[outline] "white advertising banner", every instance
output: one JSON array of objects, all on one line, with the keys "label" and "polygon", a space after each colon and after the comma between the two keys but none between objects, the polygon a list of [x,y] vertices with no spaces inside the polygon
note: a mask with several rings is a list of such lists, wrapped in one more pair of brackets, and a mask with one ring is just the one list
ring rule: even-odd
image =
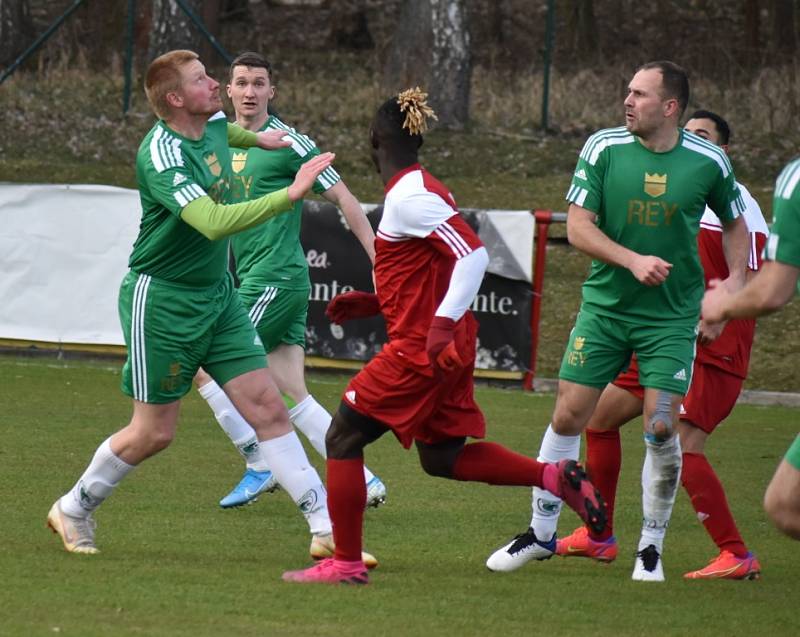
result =
[{"label": "white advertising banner", "polygon": [[0,338],[61,343],[124,345],[117,312],[117,296],[119,285],[127,269],[127,259],[137,235],[141,212],[137,191],[101,185],[0,185]]}]

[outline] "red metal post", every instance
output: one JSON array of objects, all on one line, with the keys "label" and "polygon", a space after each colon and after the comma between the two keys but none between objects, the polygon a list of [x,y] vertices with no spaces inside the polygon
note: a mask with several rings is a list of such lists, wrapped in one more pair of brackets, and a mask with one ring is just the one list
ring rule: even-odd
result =
[{"label": "red metal post", "polygon": [[535,210],[531,212],[535,218],[536,224],[535,228],[536,240],[532,289],[533,294],[530,325],[531,329],[531,347],[529,368],[524,377],[523,388],[529,391],[533,391],[534,387],[533,383],[535,374],[538,347],[540,318],[546,259],[546,249],[549,226],[552,220],[552,210]]}]

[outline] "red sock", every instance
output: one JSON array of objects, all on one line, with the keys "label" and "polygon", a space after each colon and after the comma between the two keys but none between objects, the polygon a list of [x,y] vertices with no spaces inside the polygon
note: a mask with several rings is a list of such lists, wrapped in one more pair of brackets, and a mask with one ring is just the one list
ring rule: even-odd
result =
[{"label": "red sock", "polygon": [[453,478],[457,480],[483,482],[496,485],[527,486],[541,486],[544,464],[526,456],[517,453],[499,444],[491,442],[475,442],[465,446],[455,461],[453,471]]},{"label": "red sock", "polygon": [[683,456],[683,466],[681,476],[681,481],[689,496],[693,507],[711,537],[720,550],[727,550],[739,557],[744,557],[747,553],[747,549],[741,537],[728,505],[724,490],[718,478],[704,454],[685,452]]},{"label": "red sock", "polygon": [[586,429],[586,471],[593,484],[600,492],[607,504],[607,513],[608,519],[606,527],[601,534],[595,534],[590,531],[590,537],[597,541],[605,541],[613,535],[613,516],[617,485],[621,467],[622,451],[619,430],[613,430],[603,431]]},{"label": "red sock", "polygon": [[366,488],[364,479],[363,458],[340,460],[327,458],[327,486],[328,492],[327,503],[333,527],[336,559],[354,562],[361,560],[363,515],[366,498]]}]

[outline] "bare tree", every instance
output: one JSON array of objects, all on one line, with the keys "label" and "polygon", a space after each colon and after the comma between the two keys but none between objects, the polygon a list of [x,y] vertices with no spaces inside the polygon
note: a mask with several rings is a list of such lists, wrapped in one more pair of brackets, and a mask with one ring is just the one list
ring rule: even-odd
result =
[{"label": "bare tree", "polygon": [[30,8],[27,0],[0,0],[0,67],[9,66],[25,49],[33,41],[32,26],[30,14]]},{"label": "bare tree", "polygon": [[572,34],[572,47],[574,51],[579,52],[579,56],[583,59],[593,59],[599,51],[598,27],[595,13],[593,0],[573,0],[573,7],[570,19],[570,30]]},{"label": "bare tree", "polygon": [[[150,60],[170,50],[177,49],[190,49],[200,52],[205,52],[204,47],[205,38],[175,0],[152,0],[151,26],[148,51],[148,59]],[[217,12],[219,8],[219,1],[205,3],[201,0],[184,0],[196,15],[202,18],[209,17],[205,13],[204,4],[216,5]]]},{"label": "bare tree", "polygon": [[431,104],[438,113],[439,124],[447,128],[460,129],[466,125],[469,115],[469,100],[472,63],[467,16],[464,0],[409,0],[404,7],[393,36],[383,75],[383,89],[391,93],[413,86],[419,85],[429,92]]},{"label": "bare tree", "polygon": [[770,9],[773,30],[772,42],[775,52],[786,57],[785,61],[790,61],[790,57],[797,51],[797,42],[795,20],[795,4],[794,0],[771,0]]}]

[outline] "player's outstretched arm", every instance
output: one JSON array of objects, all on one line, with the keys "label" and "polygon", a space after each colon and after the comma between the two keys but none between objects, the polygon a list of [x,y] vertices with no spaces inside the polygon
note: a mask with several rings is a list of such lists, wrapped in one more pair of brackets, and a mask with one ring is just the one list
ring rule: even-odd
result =
[{"label": "player's outstretched arm", "polygon": [[291,200],[296,201],[303,198],[312,187],[317,178],[324,170],[330,166],[335,157],[334,153],[327,152],[319,155],[304,163],[297,172],[294,182],[288,188],[288,195]]},{"label": "player's outstretched arm", "polygon": [[371,226],[360,204],[356,198],[341,180],[322,194],[326,199],[337,206],[342,212],[351,231],[359,241],[374,265],[375,251],[374,244],[375,236]]},{"label": "player's outstretched arm", "polygon": [[613,241],[597,227],[595,222],[596,214],[575,204],[570,204],[567,219],[567,233],[570,244],[593,258],[603,261],[611,265],[627,268],[640,283],[650,286],[660,285],[668,276],[673,265],[656,256],[639,254]]},{"label": "player's outstretched arm", "polygon": [[712,323],[734,318],[745,318],[756,317],[776,311],[791,300],[794,294],[800,272],[800,268],[775,261],[767,261],[753,278],[737,292],[732,294],[723,281],[717,279],[710,281],[702,303],[702,315],[705,321]]},{"label": "player's outstretched arm", "polygon": [[228,123],[228,140],[229,146],[236,148],[242,148],[259,147],[266,150],[274,150],[292,145],[284,130],[272,129],[256,133],[245,129],[236,124]]}]

